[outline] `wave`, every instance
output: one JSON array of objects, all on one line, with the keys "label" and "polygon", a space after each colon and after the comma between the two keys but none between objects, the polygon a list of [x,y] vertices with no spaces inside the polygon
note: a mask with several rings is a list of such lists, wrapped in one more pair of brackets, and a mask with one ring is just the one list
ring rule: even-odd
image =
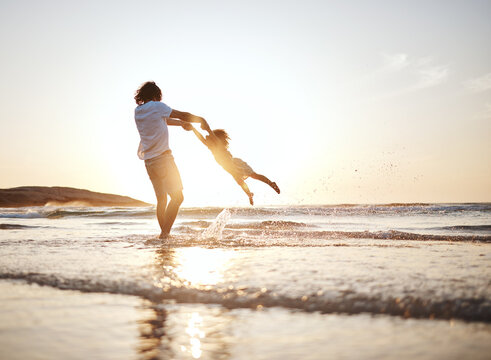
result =
[{"label": "wave", "polygon": [[[312,239],[324,240],[355,239],[399,240],[426,241],[472,242],[491,243],[491,236],[485,235],[439,235],[411,233],[394,230],[382,231],[299,231],[292,230],[290,231],[277,231],[269,229],[257,230],[250,230],[241,234],[242,237],[247,236],[251,237],[256,236],[263,238],[273,239],[278,238],[284,238],[289,241],[285,241],[286,247],[294,239],[306,242]],[[224,231],[225,238],[233,238],[234,233]]]},{"label": "wave", "polygon": [[123,217],[127,218],[142,217],[149,217],[155,215],[155,210],[151,209],[133,210],[120,210],[114,209],[98,211],[99,210],[74,210],[59,209],[48,212],[45,217],[55,219],[55,218],[74,217],[80,216],[87,217],[116,217],[118,218]]},{"label": "wave", "polygon": [[152,208],[130,208],[126,209],[120,208],[73,208],[69,209],[65,208],[50,208],[39,207],[35,208],[29,208],[21,212],[20,211],[0,213],[0,218],[23,218],[27,219],[40,218],[57,219],[69,217],[109,217],[124,218],[147,217],[155,216],[155,210]]},{"label": "wave", "polygon": [[0,223],[0,230],[5,230],[24,229],[33,228],[37,228],[40,226],[29,226],[25,225],[15,224],[2,223],[1,225]]},{"label": "wave", "polygon": [[217,304],[230,309],[241,308],[247,308],[282,307],[310,312],[355,314],[364,313],[393,315],[408,318],[418,318],[459,319],[470,321],[491,322],[491,301],[485,298],[461,298],[442,300],[436,300],[409,295],[404,297],[384,296],[375,296],[348,290],[340,293],[336,296],[330,296],[321,291],[299,297],[281,295],[263,288],[236,288],[232,286],[225,288],[214,288],[208,287],[204,289],[190,288],[179,286],[157,287],[147,283],[127,281],[114,281],[99,279],[95,280],[80,278],[62,278],[58,276],[35,273],[2,273],[0,279],[14,279],[65,290],[76,290],[84,292],[101,292],[139,296],[157,303],[167,300],[183,303]]},{"label": "wave", "polygon": [[[487,213],[491,211],[491,203],[484,203],[480,204],[398,204],[364,205],[347,204],[341,205],[301,206],[268,207],[256,208],[229,208],[231,214],[237,216],[277,216],[294,215],[317,216],[347,216],[388,215],[398,216],[403,215],[426,215],[437,214],[442,215],[454,213],[473,212]],[[151,217],[155,215],[155,207],[126,208],[116,207],[72,207],[60,207],[56,208],[48,207],[41,207],[19,208],[13,211],[7,208],[0,209],[0,218],[48,218],[55,219],[67,217],[120,217],[124,218],[139,217]],[[190,217],[202,216],[212,218],[216,217],[224,208],[220,207],[206,207],[202,208],[180,208],[179,216]]]},{"label": "wave", "polygon": [[254,223],[234,224],[229,224],[225,226],[225,228],[242,229],[272,229],[283,230],[301,228],[313,228],[317,226],[299,222],[290,221],[272,220],[267,221],[263,221]]},{"label": "wave", "polygon": [[104,222],[93,222],[89,224],[94,225],[101,226],[116,225],[126,226],[140,224],[140,222],[134,221],[106,221]]},{"label": "wave", "polygon": [[[326,205],[308,206],[292,206],[274,207],[252,208],[230,208],[232,215],[252,216],[269,215],[282,215],[287,214],[317,216],[342,215],[361,215],[392,214],[396,215],[417,214],[445,214],[465,212],[491,212],[491,203],[474,203],[452,204],[401,203],[394,203],[390,204],[379,204],[375,205],[355,204]],[[216,216],[224,209],[219,207],[206,207],[204,208],[184,208],[180,210],[180,215],[197,215]]]},{"label": "wave", "polygon": [[435,227],[430,229],[437,230],[443,230],[460,231],[481,232],[491,232],[491,225],[454,225],[456,226]]},{"label": "wave", "polygon": [[[317,226],[299,222],[290,221],[274,220],[269,220],[265,221],[258,222],[238,223],[228,224],[224,227],[227,229],[272,229],[283,230],[301,228],[314,228]],[[200,220],[198,221],[193,221],[181,222],[180,225],[185,225],[194,226],[200,228],[206,228],[212,223],[209,221]]]},{"label": "wave", "polygon": [[0,218],[22,218],[27,219],[38,218],[42,218],[46,217],[44,216],[40,213],[31,209],[26,210],[28,211],[22,212],[12,212],[0,213]]},{"label": "wave", "polygon": [[[241,216],[251,216],[274,215],[279,215],[284,214],[289,212],[291,208],[290,207],[280,208],[260,208],[256,207],[254,208],[228,208],[232,215]],[[225,209],[222,207],[205,207],[201,208],[181,208],[178,213],[183,216],[200,216],[215,217]]]},{"label": "wave", "polygon": [[477,204],[473,203],[471,204],[393,204],[371,205],[342,205],[311,207],[300,207],[294,209],[300,213],[298,214],[309,215],[323,216],[338,215],[348,216],[373,215],[391,215],[395,216],[408,215],[443,215],[468,212],[491,212],[491,204],[487,203]]},{"label": "wave", "polygon": [[[491,236],[464,235],[458,236],[453,236],[418,234],[395,231],[389,231],[371,232],[367,231],[359,232],[329,231],[301,231],[289,230],[283,231],[254,229],[245,231],[238,229],[225,229],[219,238],[201,238],[202,230],[188,227],[177,227],[175,233],[164,243],[155,236],[134,234],[120,237],[112,237],[105,240],[115,242],[121,241],[126,243],[141,244],[151,247],[166,247],[170,248],[183,247],[192,247],[196,246],[208,248],[258,248],[281,247],[326,247],[337,246],[356,247],[360,246],[389,247],[415,247],[411,242],[424,241],[491,243]],[[352,240],[384,240],[373,243],[361,242]]]},{"label": "wave", "polygon": [[180,225],[184,225],[193,226],[201,228],[206,228],[213,222],[209,221],[200,220],[196,221],[189,221],[181,222]]}]

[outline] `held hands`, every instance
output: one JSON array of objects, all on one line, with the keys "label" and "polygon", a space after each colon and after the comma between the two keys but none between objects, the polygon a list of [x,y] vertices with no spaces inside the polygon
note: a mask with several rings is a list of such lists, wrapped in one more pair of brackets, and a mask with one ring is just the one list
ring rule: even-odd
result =
[{"label": "held hands", "polygon": [[204,118],[201,118],[201,129],[209,132],[211,131],[211,129],[209,125]]},{"label": "held hands", "polygon": [[193,129],[193,125],[190,123],[186,122],[182,122],[182,124],[181,125],[184,130],[189,131]]},{"label": "held hands", "polygon": [[[204,118],[198,117],[200,123],[201,129],[205,130],[206,131],[211,132],[211,128],[210,127]],[[181,121],[181,125],[184,130],[189,131],[194,129],[193,125],[189,122]]]}]

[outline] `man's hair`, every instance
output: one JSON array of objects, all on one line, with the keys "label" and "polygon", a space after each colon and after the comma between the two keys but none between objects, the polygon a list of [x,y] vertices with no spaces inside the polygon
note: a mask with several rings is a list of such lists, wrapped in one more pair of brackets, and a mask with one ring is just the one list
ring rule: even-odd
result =
[{"label": "man's hair", "polygon": [[227,132],[223,129],[217,129],[213,130],[214,135],[218,138],[224,143],[226,148],[228,148],[230,138]]},{"label": "man's hair", "polygon": [[152,81],[145,82],[136,92],[134,99],[139,106],[149,101],[155,100],[160,101],[162,97],[161,89]]}]

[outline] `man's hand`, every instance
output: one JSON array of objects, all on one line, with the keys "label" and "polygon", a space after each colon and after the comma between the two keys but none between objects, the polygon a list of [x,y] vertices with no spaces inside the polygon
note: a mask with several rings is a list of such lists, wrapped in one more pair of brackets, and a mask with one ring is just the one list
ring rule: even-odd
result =
[{"label": "man's hand", "polygon": [[191,123],[183,122],[182,121],[182,125],[181,125],[183,129],[187,131],[191,131],[193,129],[193,125]]}]

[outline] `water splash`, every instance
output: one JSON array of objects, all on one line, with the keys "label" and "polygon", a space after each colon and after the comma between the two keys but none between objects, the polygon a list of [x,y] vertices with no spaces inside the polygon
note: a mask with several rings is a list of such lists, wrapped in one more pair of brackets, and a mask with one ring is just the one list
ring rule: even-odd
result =
[{"label": "water splash", "polygon": [[203,232],[200,236],[201,239],[208,239],[212,238],[214,239],[221,240],[223,230],[225,226],[231,217],[231,212],[227,209],[223,209],[218,215],[211,225],[206,229]]}]

